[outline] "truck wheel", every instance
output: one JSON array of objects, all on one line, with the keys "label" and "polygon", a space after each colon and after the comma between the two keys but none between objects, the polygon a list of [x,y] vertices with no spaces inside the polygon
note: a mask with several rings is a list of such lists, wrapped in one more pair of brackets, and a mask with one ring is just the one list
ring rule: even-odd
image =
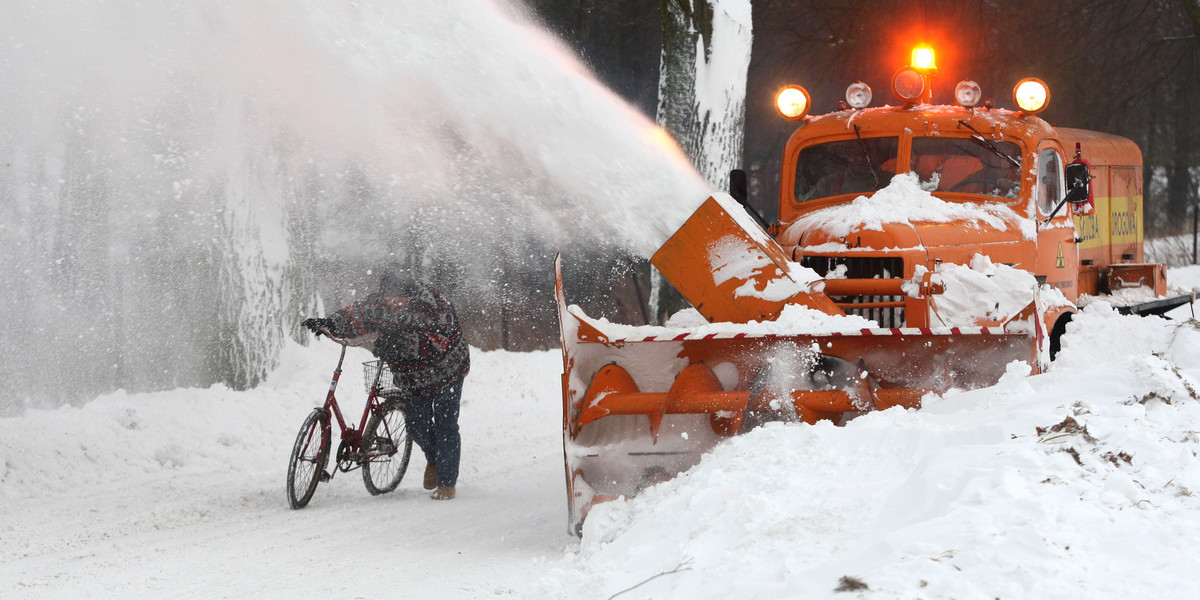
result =
[{"label": "truck wheel", "polygon": [[1050,357],[1051,361],[1055,360],[1061,348],[1061,338],[1065,333],[1067,324],[1072,320],[1074,312],[1067,312],[1057,320],[1051,330],[1050,337]]}]

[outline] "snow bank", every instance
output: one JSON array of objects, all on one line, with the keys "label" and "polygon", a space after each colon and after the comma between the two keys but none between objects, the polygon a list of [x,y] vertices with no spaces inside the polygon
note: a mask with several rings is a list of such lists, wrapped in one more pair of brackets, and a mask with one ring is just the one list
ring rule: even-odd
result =
[{"label": "snow bank", "polygon": [[[1170,293],[1188,294],[1194,293],[1200,296],[1200,265],[1191,266],[1168,269],[1167,277]],[[1168,312],[1166,316],[1170,318],[1182,320],[1190,318],[1196,318],[1196,306],[1188,304]]]},{"label": "snow bank", "polygon": [[720,446],[692,470],[633,499],[598,506],[587,520],[581,545],[542,581],[540,591],[553,598],[604,598],[634,587],[621,598],[678,597],[835,598],[840,591],[858,589],[856,597],[909,598],[1193,597],[1192,573],[1200,552],[1192,541],[1199,532],[1200,440],[1193,426],[1200,414],[1200,331],[1195,323],[1124,317],[1099,304],[1085,310],[1069,327],[1061,357],[1050,373],[1028,378],[1028,367],[1014,363],[996,387],[927,397],[922,411],[891,410],[868,414],[842,428],[772,424]]},{"label": "snow bank", "polygon": [[[889,185],[869,196],[860,196],[850,203],[831,207],[814,212],[800,218],[788,228],[802,231],[821,229],[836,237],[843,237],[858,229],[882,231],[885,223],[913,224],[918,222],[935,223],[961,222],[975,228],[981,223],[1004,232],[1011,227],[1019,229],[1025,239],[1035,239],[1036,233],[1032,220],[1022,218],[1007,205],[998,202],[980,203],[945,202],[920,187],[918,176],[912,172],[895,175]],[[784,234],[790,239],[800,239],[790,234]]]},{"label": "snow bank", "polygon": [[1181,292],[1200,291],[1200,265],[1192,265],[1190,266],[1171,268],[1168,269],[1168,282],[1171,288],[1180,290]]}]

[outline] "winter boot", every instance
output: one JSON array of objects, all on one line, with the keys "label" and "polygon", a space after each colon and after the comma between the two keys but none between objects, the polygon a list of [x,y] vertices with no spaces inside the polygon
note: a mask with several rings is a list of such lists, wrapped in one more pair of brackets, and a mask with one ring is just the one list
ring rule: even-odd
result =
[{"label": "winter boot", "polygon": [[428,463],[424,474],[423,485],[424,489],[428,490],[432,490],[437,487],[437,472],[435,467],[432,463]]},{"label": "winter boot", "polygon": [[447,500],[455,498],[455,486],[438,486],[431,496],[432,499],[437,500]]}]

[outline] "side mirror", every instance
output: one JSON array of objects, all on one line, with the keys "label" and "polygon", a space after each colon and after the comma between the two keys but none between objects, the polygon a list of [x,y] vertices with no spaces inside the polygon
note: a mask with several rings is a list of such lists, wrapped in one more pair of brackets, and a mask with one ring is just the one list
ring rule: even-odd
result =
[{"label": "side mirror", "polygon": [[1088,164],[1081,162],[1073,162],[1065,166],[1065,176],[1067,188],[1065,199],[1066,202],[1072,204],[1079,204],[1086,203],[1091,196],[1090,189],[1090,174]]},{"label": "side mirror", "polygon": [[748,181],[746,172],[741,169],[734,169],[729,172],[729,188],[728,193],[732,197],[756,220],[759,225],[766,229],[768,224],[762,215],[755,209],[750,204],[748,200]]},{"label": "side mirror", "polygon": [[732,169],[729,174],[729,194],[737,201],[744,206],[748,204],[748,189],[746,171],[739,169]]}]

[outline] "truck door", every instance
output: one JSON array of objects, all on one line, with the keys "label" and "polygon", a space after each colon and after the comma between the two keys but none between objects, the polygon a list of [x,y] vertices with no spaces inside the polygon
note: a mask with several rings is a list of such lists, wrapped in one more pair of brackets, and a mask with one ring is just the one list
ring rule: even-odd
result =
[{"label": "truck door", "polygon": [[1070,215],[1070,207],[1061,207],[1050,222],[1042,225],[1064,196],[1064,163],[1061,152],[1055,146],[1043,146],[1039,151],[1035,186],[1033,191],[1038,213],[1037,263],[1035,273],[1048,284],[1062,291],[1069,300],[1074,301],[1078,293],[1076,286],[1078,270],[1078,249],[1075,242],[1076,230]]}]

